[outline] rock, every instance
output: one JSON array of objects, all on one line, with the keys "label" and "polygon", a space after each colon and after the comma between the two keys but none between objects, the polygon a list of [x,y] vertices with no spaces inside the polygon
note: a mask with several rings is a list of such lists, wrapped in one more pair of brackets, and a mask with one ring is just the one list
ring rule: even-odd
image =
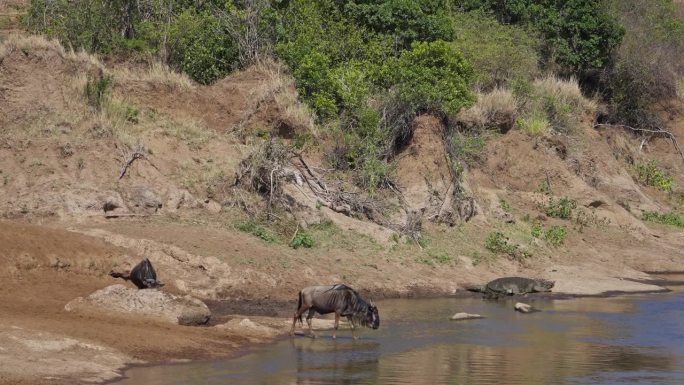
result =
[{"label": "rock", "polygon": [[129,205],[133,211],[140,212],[153,213],[162,207],[162,202],[159,196],[152,190],[144,186],[136,186],[129,191],[127,195]]},{"label": "rock", "polygon": [[222,207],[219,203],[213,200],[207,200],[205,203],[205,208],[210,212],[214,213],[218,213],[221,211]]},{"label": "rock", "polygon": [[235,318],[221,325],[217,325],[216,327],[222,329],[226,329],[243,334],[258,335],[266,337],[273,337],[279,334],[279,331],[271,327],[263,325],[259,323],[253,321],[248,318]]},{"label": "rock", "polygon": [[170,211],[174,211],[185,208],[191,209],[198,208],[202,206],[200,202],[191,194],[186,190],[176,190],[169,193],[167,199],[165,207]]},{"label": "rock", "polygon": [[66,304],[65,311],[91,310],[133,314],[151,317],[182,325],[202,325],[207,323],[211,315],[209,308],[201,300],[188,296],[178,296],[154,289],[139,290],[116,284],[97,291],[86,297],[79,297]]},{"label": "rock", "polygon": [[453,320],[461,320],[474,319],[478,319],[485,318],[484,316],[477,314],[473,314],[462,312],[454,314],[450,319]]},{"label": "rock", "polygon": [[540,311],[538,310],[533,308],[531,305],[519,302],[515,304],[514,309],[517,311],[524,313],[528,313]]}]

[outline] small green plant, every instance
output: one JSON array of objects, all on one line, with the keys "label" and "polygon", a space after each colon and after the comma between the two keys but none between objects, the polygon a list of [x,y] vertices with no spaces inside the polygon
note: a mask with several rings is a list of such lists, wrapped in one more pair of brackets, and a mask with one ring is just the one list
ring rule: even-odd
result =
[{"label": "small green plant", "polygon": [[398,233],[394,233],[390,236],[390,240],[393,242],[398,244],[400,241],[401,237]]},{"label": "small green plant", "polygon": [[552,246],[557,247],[563,244],[567,236],[567,229],[563,226],[552,226],[544,232],[543,235],[544,240]]},{"label": "small green plant", "polygon": [[551,197],[548,203],[544,208],[544,211],[547,216],[556,218],[565,219],[567,220],[572,218],[572,211],[576,206],[576,201],[571,199],[567,197],[563,197],[557,200]]},{"label": "small green plant", "polygon": [[654,187],[662,191],[671,192],[673,187],[674,179],[664,171],[659,168],[654,160],[650,160],[645,162],[636,162],[635,168],[637,175],[637,180],[642,184]]},{"label": "small green plant", "polygon": [[294,237],[289,243],[288,245],[292,248],[296,249],[300,247],[308,248],[312,248],[315,244],[314,240],[311,235],[305,232],[298,232]]},{"label": "small green plant", "polygon": [[276,240],[275,236],[271,234],[268,230],[256,222],[252,220],[248,220],[237,224],[236,227],[239,231],[245,232],[251,234],[268,243],[274,243]]},{"label": "small green plant", "polygon": [[495,254],[505,254],[513,259],[519,261],[532,255],[528,252],[520,249],[518,245],[509,244],[509,239],[501,232],[494,231],[489,234],[485,240],[485,248]]},{"label": "small green plant", "polygon": [[451,141],[452,146],[451,151],[454,157],[471,166],[481,161],[486,147],[486,139],[481,135],[468,135],[457,133],[453,137]]},{"label": "small green plant", "polygon": [[88,104],[96,109],[100,111],[103,105],[107,90],[111,84],[112,80],[113,79],[111,75],[105,75],[96,79],[88,78],[86,83],[85,90],[85,94]]},{"label": "small green plant", "polygon": [[543,229],[541,223],[537,222],[535,222],[532,226],[531,231],[531,235],[535,238],[541,238],[543,233]]},{"label": "small green plant", "polygon": [[438,265],[445,265],[453,262],[453,258],[446,253],[436,253],[428,252],[426,256],[420,256],[416,258],[416,261],[430,266],[435,267]]},{"label": "small green plant", "polygon": [[503,211],[510,213],[512,209],[509,203],[504,199],[500,199],[500,205]]},{"label": "small green plant", "polygon": [[550,128],[550,124],[544,113],[538,110],[534,110],[530,115],[517,121],[517,125],[526,132],[529,136],[542,136],[548,132]]},{"label": "small green plant", "polygon": [[680,228],[684,228],[684,218],[677,213],[673,211],[673,212],[663,214],[655,212],[644,212],[641,218],[645,221],[663,224],[673,226]]},{"label": "small green plant", "polygon": [[551,195],[551,189],[549,181],[545,179],[541,181],[540,182],[535,192],[540,193],[547,195]]}]

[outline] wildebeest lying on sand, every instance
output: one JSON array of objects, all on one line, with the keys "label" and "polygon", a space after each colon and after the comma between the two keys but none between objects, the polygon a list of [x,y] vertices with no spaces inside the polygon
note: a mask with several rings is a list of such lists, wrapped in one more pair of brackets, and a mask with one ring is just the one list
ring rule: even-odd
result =
[{"label": "wildebeest lying on sand", "polygon": [[130,273],[110,272],[110,275],[115,278],[122,278],[125,280],[129,280],[140,289],[151,288],[163,286],[163,284],[157,280],[156,272],[148,258],[145,258],[131,270]]},{"label": "wildebeest lying on sand", "polygon": [[302,316],[305,311],[309,310],[306,320],[309,327],[309,332],[311,336],[316,337],[312,329],[312,319],[315,313],[324,314],[335,313],[335,320],[333,338],[336,338],[336,334],[339,324],[339,320],[341,316],[347,317],[351,330],[353,338],[357,338],[354,333],[355,324],[376,329],[379,327],[380,322],[378,310],[371,301],[367,302],[353,289],[343,284],[337,284],[335,285],[306,287],[299,292],[298,308],[294,315],[291,333],[293,336],[297,320],[302,324]]}]

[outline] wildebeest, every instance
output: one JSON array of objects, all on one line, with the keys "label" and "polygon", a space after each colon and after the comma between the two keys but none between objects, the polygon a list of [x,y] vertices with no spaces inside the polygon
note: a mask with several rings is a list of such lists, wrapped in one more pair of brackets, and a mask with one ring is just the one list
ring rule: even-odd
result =
[{"label": "wildebeest", "polygon": [[314,338],[316,337],[312,330],[312,319],[315,313],[324,314],[335,313],[335,320],[333,338],[336,338],[336,334],[339,324],[339,320],[341,316],[347,317],[351,330],[353,338],[357,338],[354,334],[354,330],[355,324],[376,329],[379,327],[380,322],[378,310],[372,301],[367,302],[353,289],[343,284],[337,284],[326,286],[313,286],[302,289],[299,293],[298,308],[294,315],[291,334],[294,334],[295,327],[298,320],[302,324],[302,316],[304,312],[308,310],[308,314],[306,320],[309,327],[309,332]]},{"label": "wildebeest", "polygon": [[129,280],[139,288],[137,289],[143,289],[163,286],[163,284],[157,280],[156,272],[148,258],[143,258],[143,260],[134,267],[130,272],[131,273],[110,272],[110,275],[115,278],[122,278],[126,280]]}]

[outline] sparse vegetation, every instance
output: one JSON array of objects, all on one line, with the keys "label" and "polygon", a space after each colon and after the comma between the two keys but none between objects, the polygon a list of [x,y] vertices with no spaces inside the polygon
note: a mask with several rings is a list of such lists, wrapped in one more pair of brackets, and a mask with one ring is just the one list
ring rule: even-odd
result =
[{"label": "sparse vegetation", "polygon": [[668,213],[646,212],[643,213],[642,218],[645,221],[663,224],[672,226],[680,228],[684,228],[684,218],[679,214],[673,211]]},{"label": "sparse vegetation", "polygon": [[314,240],[310,234],[302,231],[297,233],[288,244],[290,247],[296,249],[300,247],[308,248],[312,248],[315,244]]},{"label": "sparse vegetation", "polygon": [[485,240],[485,248],[495,254],[504,254],[515,260],[520,261],[531,256],[529,252],[520,249],[520,246],[509,243],[509,238],[502,233],[497,231],[489,233]]},{"label": "sparse vegetation", "polygon": [[568,220],[572,218],[572,212],[576,207],[576,201],[571,199],[567,197],[563,197],[556,200],[552,196],[549,200],[544,209],[545,214],[550,217]]},{"label": "sparse vegetation", "polygon": [[644,185],[650,186],[662,191],[671,192],[673,188],[674,178],[659,168],[654,160],[647,161],[640,161],[635,164],[635,170],[637,174],[637,180]]},{"label": "sparse vegetation", "polygon": [[268,230],[263,226],[257,222],[253,220],[248,220],[243,222],[238,223],[235,227],[240,231],[253,235],[267,243],[274,243],[277,239],[274,234]]},{"label": "sparse vegetation", "polygon": [[98,110],[98,111],[102,109],[105,99],[107,91],[113,79],[111,75],[106,74],[102,76],[94,78],[88,78],[85,87],[85,94],[88,104]]},{"label": "sparse vegetation", "polygon": [[563,226],[552,226],[543,232],[543,239],[549,244],[555,247],[557,247],[563,244],[567,236],[567,229]]}]

